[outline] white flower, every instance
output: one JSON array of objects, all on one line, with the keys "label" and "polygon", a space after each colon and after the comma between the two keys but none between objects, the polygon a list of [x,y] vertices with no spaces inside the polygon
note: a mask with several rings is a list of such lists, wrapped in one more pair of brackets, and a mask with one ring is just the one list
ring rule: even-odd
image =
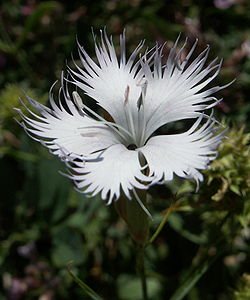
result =
[{"label": "white flower", "polygon": [[[216,105],[218,101],[212,94],[224,88],[219,86],[206,89],[207,85],[217,76],[221,66],[221,62],[217,63],[217,59],[206,65],[209,50],[209,46],[197,57],[191,61],[191,57],[197,45],[197,40],[183,60],[183,54],[186,50],[186,42],[179,51],[177,46],[178,38],[166,60],[163,54],[164,46],[156,46],[142,55],[143,42],[140,43],[128,59],[126,58],[125,41],[125,33],[120,38],[120,58],[118,58],[112,40],[107,37],[106,33],[101,33],[101,39],[100,44],[95,43],[97,62],[91,59],[84,49],[79,44],[79,53],[82,66],[75,65],[76,69],[70,69],[71,80],[62,78],[62,86],[59,93],[59,100],[57,105],[50,91],[50,102],[51,108],[45,107],[27,96],[29,102],[37,112],[37,114],[27,108],[32,117],[28,117],[19,110],[24,121],[22,125],[28,134],[50,149],[52,153],[65,160],[67,164],[72,170],[68,176],[75,181],[77,188],[88,194],[95,195],[101,192],[101,197],[111,203],[112,199],[118,199],[122,190],[129,199],[133,190],[138,189],[146,189],[153,184],[170,182],[175,174],[184,178],[193,178],[198,182],[203,180],[203,176],[199,170],[207,169],[209,162],[216,158],[216,149],[223,136],[223,132],[216,134],[218,127],[213,117],[209,117],[203,112]],[[185,119],[194,119],[194,124],[188,131],[179,134],[165,135],[156,135],[157,129],[166,124]],[[69,81],[74,83],[75,87],[87,95],[105,111],[106,118],[96,112],[83,103],[76,90],[70,95],[68,88]]]}]

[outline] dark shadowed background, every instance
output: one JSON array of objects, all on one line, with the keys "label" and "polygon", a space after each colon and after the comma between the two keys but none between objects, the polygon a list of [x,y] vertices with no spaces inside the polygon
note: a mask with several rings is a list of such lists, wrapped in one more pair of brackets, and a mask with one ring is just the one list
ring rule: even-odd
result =
[{"label": "dark shadowed background", "polygon": [[[38,143],[31,140],[13,118],[18,116],[12,107],[20,107],[19,97],[25,100],[24,92],[43,103],[47,102],[49,89],[71,62],[73,56],[77,62],[77,49],[76,38],[94,58],[93,32],[98,36],[100,29],[106,28],[108,34],[113,36],[114,43],[118,46],[119,36],[126,27],[127,48],[129,54],[141,40],[145,38],[147,47],[168,41],[165,49],[166,55],[180,32],[182,44],[187,36],[189,45],[199,38],[196,54],[205,49],[207,43],[211,45],[211,60],[217,56],[224,59],[222,71],[212,85],[223,85],[236,78],[236,82],[218,94],[218,98],[223,97],[224,101],[214,109],[218,119],[223,120],[229,128],[229,139],[222,145],[218,161],[205,175],[206,179],[197,195],[192,195],[196,184],[177,179],[165,186],[156,186],[150,189],[149,208],[153,215],[152,230],[158,225],[166,208],[181,197],[182,205],[180,210],[172,214],[168,224],[154,243],[147,251],[147,262],[150,300],[165,300],[170,298],[181,284],[188,287],[189,291],[184,300],[245,300],[250,299],[250,236],[249,224],[250,216],[250,182],[249,135],[243,132],[249,131],[250,91],[250,2],[246,0],[189,0],[167,1],[162,0],[104,1],[26,1],[12,0],[3,2],[0,6],[0,183],[1,190],[0,211],[0,300],[38,299],[42,300],[63,299],[89,299],[71,278],[66,266],[72,260],[71,270],[105,299],[112,300],[140,300],[139,281],[135,278],[133,244],[128,235],[126,226],[118,217],[112,205],[108,206],[98,197],[89,199],[74,190],[73,183],[59,174],[58,170],[65,171],[65,166]],[[185,276],[190,278],[202,273],[204,263],[210,267],[195,285],[185,280]],[[172,130],[180,130],[182,125],[178,125]]]}]

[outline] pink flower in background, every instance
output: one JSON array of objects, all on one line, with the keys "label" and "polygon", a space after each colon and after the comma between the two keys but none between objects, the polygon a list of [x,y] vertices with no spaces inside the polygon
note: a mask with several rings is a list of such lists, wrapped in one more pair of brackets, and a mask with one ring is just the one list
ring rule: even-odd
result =
[{"label": "pink flower in background", "polygon": [[214,0],[214,3],[215,7],[216,7],[220,9],[227,9],[237,2],[237,0]]}]

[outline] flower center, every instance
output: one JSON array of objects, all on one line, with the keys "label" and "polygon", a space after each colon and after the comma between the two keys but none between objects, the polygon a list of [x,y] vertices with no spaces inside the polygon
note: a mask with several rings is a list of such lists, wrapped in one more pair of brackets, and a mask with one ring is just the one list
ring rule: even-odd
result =
[{"label": "flower center", "polygon": [[[128,149],[133,148],[135,148],[130,150],[134,150],[139,147],[135,146],[137,145],[140,147],[144,145],[145,141],[146,122],[145,113],[145,99],[147,86],[147,82],[144,78],[136,85],[141,87],[141,92],[136,104],[136,107],[134,103],[130,103],[129,98],[130,89],[129,85],[125,90],[124,97],[124,110],[126,118],[127,124],[127,128],[130,133],[129,145],[127,147]],[[132,136],[132,141],[131,139]]]},{"label": "flower center", "polygon": [[129,144],[127,147],[128,150],[136,150],[138,147],[134,144]]}]

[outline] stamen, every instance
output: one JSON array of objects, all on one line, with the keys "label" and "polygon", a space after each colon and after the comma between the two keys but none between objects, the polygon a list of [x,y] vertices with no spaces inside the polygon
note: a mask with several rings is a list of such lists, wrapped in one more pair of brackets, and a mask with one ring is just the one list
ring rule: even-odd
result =
[{"label": "stamen", "polygon": [[111,122],[107,121],[91,109],[87,106],[83,104],[82,100],[78,93],[75,90],[72,94],[74,101],[78,108],[82,110],[84,109],[86,110],[96,117],[100,122],[100,123],[108,126],[114,130],[120,137],[126,141],[127,139],[128,138],[117,129],[120,129],[125,133],[132,138],[134,138],[133,137],[129,131],[128,131],[118,124]]},{"label": "stamen", "polygon": [[84,106],[84,105],[81,98],[78,93],[74,91],[72,94],[73,98],[75,104],[79,110],[83,110]]},{"label": "stamen", "polygon": [[130,107],[129,106],[129,86],[126,87],[124,97],[125,98],[124,102],[124,106],[125,114],[128,126],[131,133],[132,138],[134,142],[137,142],[136,135],[137,137],[135,130],[133,118]]},{"label": "stamen", "polygon": [[141,86],[141,90],[142,90],[139,98],[137,102],[137,105],[139,111],[141,107],[143,105],[144,105],[145,96],[146,94],[147,84],[147,80],[144,78],[142,78],[139,82],[138,84],[137,82],[137,86]]},{"label": "stamen", "polygon": [[129,91],[130,90],[128,85],[127,88],[125,90],[124,99],[125,97],[124,104],[125,105],[129,104],[128,103]]},{"label": "stamen", "polygon": [[[139,121],[142,114],[142,118],[141,122],[138,122],[138,130],[140,138],[139,141],[139,145],[143,145],[144,141],[146,127],[145,110],[145,100],[148,82],[147,81],[145,78],[142,78],[140,82],[136,85],[141,86],[141,93],[139,99],[137,103],[138,109],[138,119]],[[140,124],[141,123],[143,124]]]}]

